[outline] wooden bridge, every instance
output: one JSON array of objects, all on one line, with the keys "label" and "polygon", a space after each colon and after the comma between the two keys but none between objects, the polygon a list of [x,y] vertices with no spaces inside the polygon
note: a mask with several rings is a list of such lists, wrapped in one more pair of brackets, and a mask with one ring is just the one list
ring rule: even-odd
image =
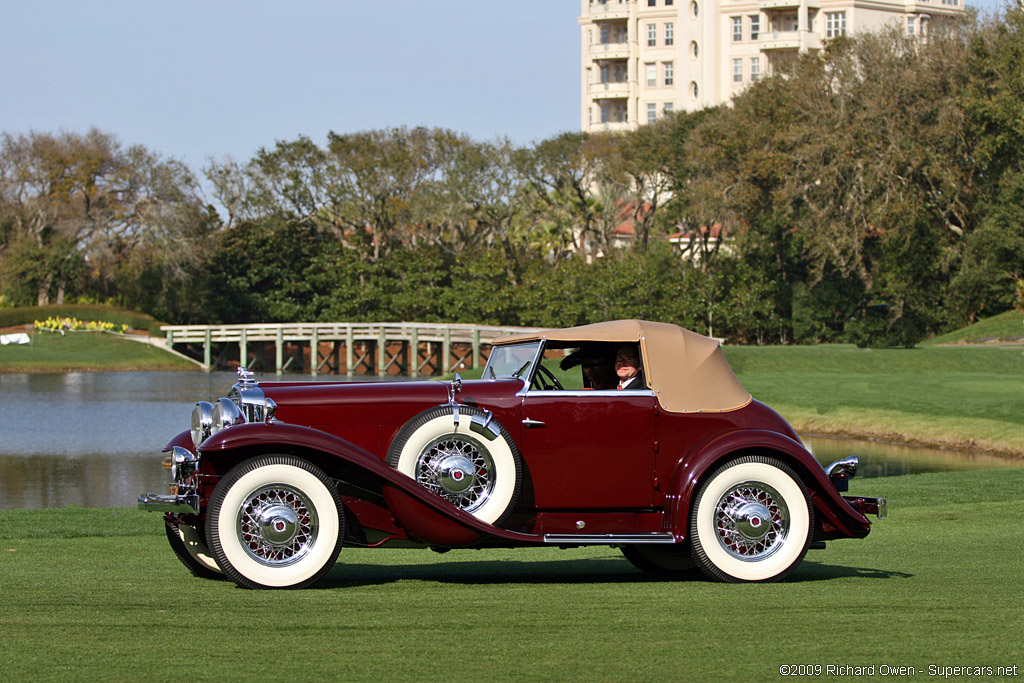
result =
[{"label": "wooden bridge", "polygon": [[[167,346],[197,358],[201,352],[203,366],[208,371],[240,364],[261,372],[307,372],[312,375],[333,374],[419,377],[441,375],[482,366],[492,342],[497,337],[534,331],[538,328],[451,324],[404,323],[285,323],[230,325],[176,325],[160,326],[166,334]],[[273,362],[268,358],[272,348]]]}]

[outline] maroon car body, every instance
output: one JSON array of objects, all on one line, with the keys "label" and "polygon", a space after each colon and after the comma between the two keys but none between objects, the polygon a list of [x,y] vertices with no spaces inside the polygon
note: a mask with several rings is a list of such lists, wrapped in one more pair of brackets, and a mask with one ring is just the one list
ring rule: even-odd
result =
[{"label": "maroon car body", "polygon": [[[173,478],[169,494],[141,494],[139,507],[164,513],[170,547],[197,576],[226,575],[243,587],[301,587],[315,582],[334,565],[343,546],[376,547],[395,545],[435,548],[613,545],[641,570],[683,577],[698,572],[725,581],[771,581],[789,574],[811,548],[837,538],[864,538],[871,528],[866,514],[884,515],[885,499],[841,496],[857,465],[854,457],[823,470],[783,418],[742,390],[715,342],[675,326],[639,321],[617,321],[496,341],[481,380],[402,382],[253,382],[248,372],[225,399],[195,406],[192,429],[172,438]],[[594,390],[576,366],[625,345],[638,349],[645,375],[642,386],[629,390]]]}]

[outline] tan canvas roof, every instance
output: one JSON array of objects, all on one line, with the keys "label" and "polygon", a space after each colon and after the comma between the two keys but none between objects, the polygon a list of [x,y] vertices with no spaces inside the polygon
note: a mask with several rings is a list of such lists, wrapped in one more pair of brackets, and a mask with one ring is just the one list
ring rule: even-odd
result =
[{"label": "tan canvas roof", "polygon": [[748,404],[752,398],[736,377],[715,340],[671,324],[634,320],[621,320],[569,328],[548,330],[496,339],[493,343],[497,345],[544,339],[554,341],[639,342],[643,356],[643,369],[648,385],[655,393],[662,408],[670,412],[720,412],[738,409]]}]

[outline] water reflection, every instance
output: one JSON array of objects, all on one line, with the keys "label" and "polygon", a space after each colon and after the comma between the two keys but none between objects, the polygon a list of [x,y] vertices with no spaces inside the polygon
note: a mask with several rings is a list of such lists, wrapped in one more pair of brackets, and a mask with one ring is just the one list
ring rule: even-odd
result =
[{"label": "water reflection", "polygon": [[857,475],[857,479],[932,472],[980,469],[989,469],[1024,466],[1024,460],[984,454],[851,439],[803,435],[802,440],[823,466],[850,455],[857,455],[861,463]]},{"label": "water reflection", "polygon": [[[0,375],[0,509],[63,507],[72,503],[89,507],[133,507],[139,491],[164,492],[170,476],[159,452],[168,439],[188,426],[193,402],[223,397],[237,378],[231,373],[167,372],[91,373]],[[805,436],[804,440],[824,465],[853,453],[861,457],[860,478],[958,469],[1024,466],[1024,462],[988,456],[842,439]],[[338,377],[323,377],[322,381],[338,381]]]}]

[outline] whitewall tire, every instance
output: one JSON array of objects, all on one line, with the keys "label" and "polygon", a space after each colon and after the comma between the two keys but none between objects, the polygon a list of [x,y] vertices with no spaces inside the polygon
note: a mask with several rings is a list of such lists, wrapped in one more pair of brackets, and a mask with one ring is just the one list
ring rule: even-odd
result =
[{"label": "whitewall tire", "polygon": [[334,564],[340,551],[344,535],[344,513],[339,494],[332,480],[321,470],[307,461],[293,456],[271,455],[251,459],[236,466],[221,479],[211,496],[207,514],[207,536],[213,556],[224,573],[239,585],[248,588],[298,588],[310,585],[322,577]]},{"label": "whitewall tire", "polygon": [[165,520],[165,528],[169,543],[176,556],[194,575],[200,578],[212,579],[223,578],[223,575],[206,544],[196,528],[188,525]]},{"label": "whitewall tire", "polygon": [[518,498],[522,482],[521,458],[512,437],[503,426],[491,421],[487,429],[470,429],[473,416],[485,416],[484,411],[468,406],[459,406],[457,418],[451,406],[441,406],[424,411],[404,425],[390,445],[386,459],[389,464],[455,505],[485,522],[497,525],[511,512]]},{"label": "whitewall tire", "polygon": [[798,566],[806,552],[814,529],[813,510],[806,486],[789,466],[774,458],[759,456],[746,456],[726,463],[711,473],[700,487],[692,505],[689,529],[694,562],[710,577],[727,582],[773,581],[781,579]]}]

